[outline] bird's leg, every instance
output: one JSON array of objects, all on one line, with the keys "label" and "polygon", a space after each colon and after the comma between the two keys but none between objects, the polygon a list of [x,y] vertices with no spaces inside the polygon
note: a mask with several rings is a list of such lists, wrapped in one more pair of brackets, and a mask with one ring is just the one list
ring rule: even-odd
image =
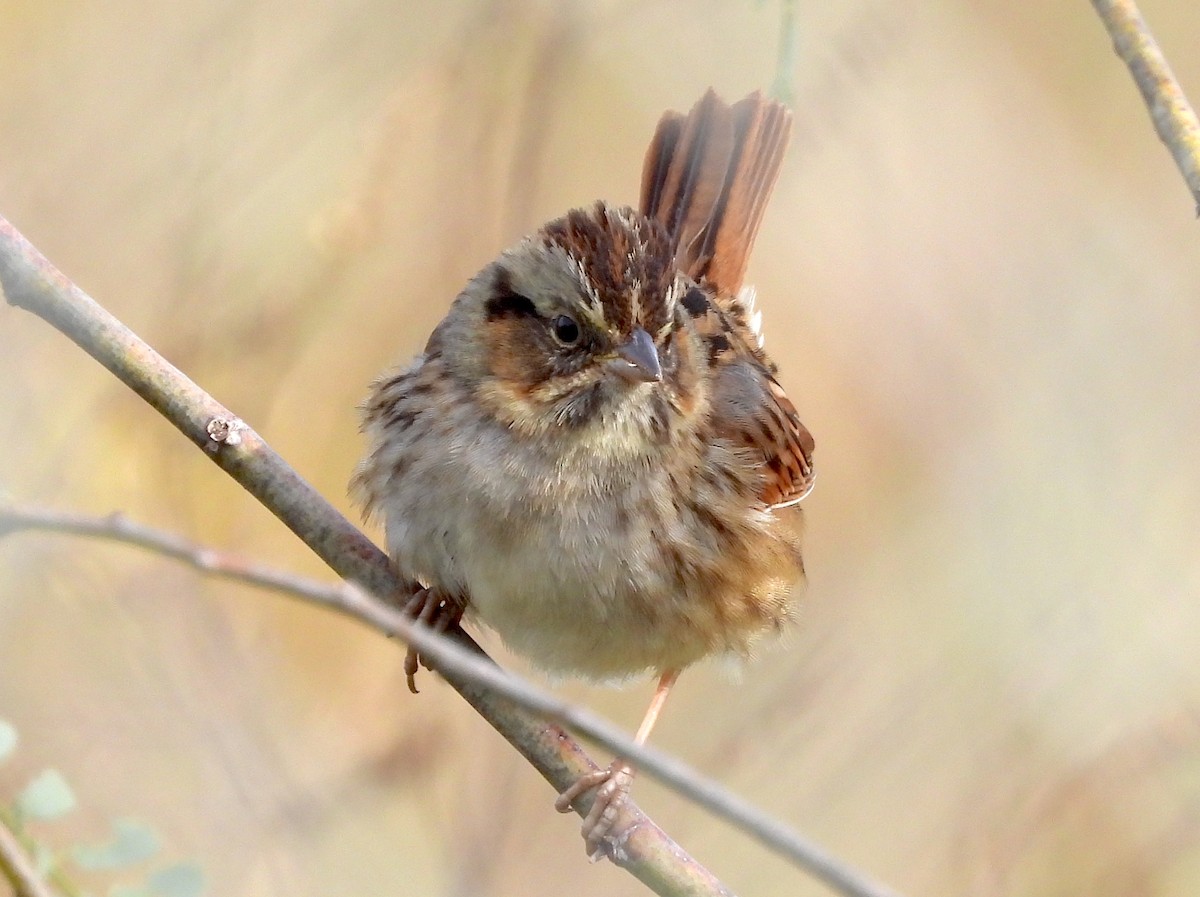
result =
[{"label": "bird's leg", "polygon": [[[595,770],[583,776],[558,796],[555,806],[559,812],[571,812],[573,801],[593,788],[597,789],[593,804],[582,825],[581,831],[590,858],[595,862],[604,855],[604,840],[611,832],[620,809],[628,795],[635,771],[633,763],[618,756],[607,768]],[[679,670],[669,670],[662,674],[650,704],[635,736],[635,744],[643,745],[652,731],[667,697],[679,674]]]},{"label": "bird's leg", "polygon": [[[459,622],[464,610],[460,603],[444,597],[436,591],[428,588],[421,588],[415,592],[404,607],[404,613],[412,618],[416,623],[430,626],[434,632],[443,632],[450,626]],[[429,666],[414,647],[409,646],[405,655],[404,669],[409,690],[415,694],[419,693],[415,683],[415,677],[420,665]]]}]

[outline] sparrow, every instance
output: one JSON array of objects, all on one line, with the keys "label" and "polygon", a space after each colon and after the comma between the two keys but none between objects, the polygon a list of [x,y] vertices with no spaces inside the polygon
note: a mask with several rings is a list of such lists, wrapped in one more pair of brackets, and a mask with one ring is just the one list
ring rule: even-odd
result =
[{"label": "sparrow", "polygon": [[[687,115],[669,111],[659,122],[645,158],[638,209],[599,201],[551,221],[485,266],[462,290],[416,360],[376,381],[363,408],[363,427],[369,446],[352,484],[368,513],[383,520],[389,553],[400,573],[420,585],[406,608],[417,619],[442,629],[464,617],[494,630],[508,647],[551,674],[612,683],[651,673],[659,683],[635,739],[645,742],[681,670],[714,656],[746,657],[759,637],[777,631],[789,621],[803,576],[801,501],[813,488],[813,440],[778,381],[777,368],[764,351],[760,314],[742,278],[789,140],[789,110],[756,92],[729,106],[710,89]],[[582,829],[589,855],[602,855],[632,780],[634,767],[621,758],[563,791],[555,805],[565,813],[583,793],[598,789]],[[419,659],[411,650],[405,664],[411,690]]]}]

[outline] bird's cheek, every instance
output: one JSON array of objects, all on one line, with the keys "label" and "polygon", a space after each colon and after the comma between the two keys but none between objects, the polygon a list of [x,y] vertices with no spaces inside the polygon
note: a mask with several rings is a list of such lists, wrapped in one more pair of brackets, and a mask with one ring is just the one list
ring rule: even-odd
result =
[{"label": "bird's cheek", "polygon": [[500,319],[489,323],[486,345],[489,371],[495,378],[517,393],[526,394],[539,383],[545,380],[550,374],[545,363],[544,352],[532,340],[526,322],[518,319]]},{"label": "bird's cheek", "polygon": [[663,353],[664,378],[675,394],[675,399],[680,410],[686,414],[693,412],[704,395],[703,373],[698,362],[699,356],[693,341],[686,333],[677,333],[672,339],[669,347]]}]

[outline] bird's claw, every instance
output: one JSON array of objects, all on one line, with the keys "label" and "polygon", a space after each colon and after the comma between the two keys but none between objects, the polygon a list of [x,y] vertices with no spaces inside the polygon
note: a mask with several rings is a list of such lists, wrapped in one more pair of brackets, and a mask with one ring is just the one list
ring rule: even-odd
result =
[{"label": "bird's claw", "polygon": [[[413,619],[416,624],[429,626],[434,632],[444,632],[452,625],[458,623],[462,616],[462,607],[456,602],[444,598],[438,593],[428,588],[419,588],[404,605],[404,613]],[[415,683],[415,678],[420,666],[430,667],[429,663],[422,657],[416,648],[410,645],[407,650],[404,662],[404,670],[408,687],[413,694],[419,693]]]},{"label": "bird's claw", "polygon": [[607,855],[606,841],[612,834],[621,809],[624,805],[631,787],[634,773],[633,767],[626,761],[617,759],[605,769],[594,770],[579,779],[559,795],[554,805],[559,812],[571,812],[574,801],[592,789],[597,789],[593,803],[582,824],[581,831],[590,861],[595,862]]}]

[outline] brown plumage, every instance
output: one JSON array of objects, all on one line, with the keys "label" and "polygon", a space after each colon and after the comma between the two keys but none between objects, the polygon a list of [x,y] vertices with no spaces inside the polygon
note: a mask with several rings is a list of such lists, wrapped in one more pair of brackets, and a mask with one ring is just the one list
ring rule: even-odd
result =
[{"label": "brown plumage", "polygon": [[[791,118],[783,107],[756,94],[728,107],[710,91],[687,116],[669,113],[660,123],[645,161],[640,211],[599,202],[556,219],[485,267],[463,290],[415,363],[377,383],[364,409],[370,448],[354,482],[369,511],[385,517],[390,552],[401,571],[425,586],[409,610],[437,626],[463,614],[494,629],[512,648],[549,671],[605,680],[652,672],[660,685],[637,737],[645,739],[679,670],[712,655],[746,656],[756,638],[781,627],[790,617],[794,589],[803,578],[800,501],[812,485],[812,440],[781,388],[763,346],[751,295],[742,285],[748,258],[786,147]],[[600,790],[583,829],[590,852],[602,850],[633,772],[620,760],[559,796],[560,810],[593,786]]]},{"label": "brown plumage", "polygon": [[669,111],[661,119],[644,162],[640,205],[642,213],[664,224],[674,245],[677,268],[707,289],[695,290],[684,300],[718,365],[751,358],[762,367],[767,383],[766,420],[730,431],[730,437],[763,454],[770,472],[761,495],[766,504],[777,508],[802,500],[812,488],[814,473],[812,465],[813,440],[775,377],[775,368],[763,351],[751,303],[742,293],[742,284],[751,251],[782,162],[791,128],[791,112],[756,92],[728,107],[710,89],[687,116]]}]

